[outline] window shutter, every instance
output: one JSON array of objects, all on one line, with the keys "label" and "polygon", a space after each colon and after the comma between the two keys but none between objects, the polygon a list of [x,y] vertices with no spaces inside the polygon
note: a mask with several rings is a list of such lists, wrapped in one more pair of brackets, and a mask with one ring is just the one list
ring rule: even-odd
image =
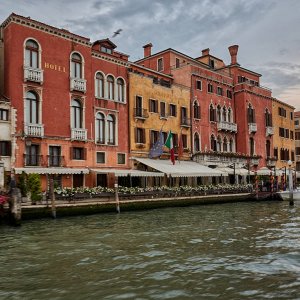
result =
[{"label": "window shutter", "polygon": [[83,159],[86,160],[87,158],[87,148],[83,148]]},{"label": "window shutter", "polygon": [[8,142],[7,145],[7,152],[8,156],[12,156],[11,149],[11,142]]},{"label": "window shutter", "polygon": [[253,123],[256,123],[256,118],[255,109],[252,109],[252,115],[253,113],[252,120],[253,118]]},{"label": "window shutter", "polygon": [[73,147],[70,147],[70,160],[74,159],[73,158]]},{"label": "window shutter", "polygon": [[137,137],[138,135],[138,128],[136,128],[138,127],[134,128],[135,134],[134,132],[135,138],[135,143],[139,142],[138,141]]}]

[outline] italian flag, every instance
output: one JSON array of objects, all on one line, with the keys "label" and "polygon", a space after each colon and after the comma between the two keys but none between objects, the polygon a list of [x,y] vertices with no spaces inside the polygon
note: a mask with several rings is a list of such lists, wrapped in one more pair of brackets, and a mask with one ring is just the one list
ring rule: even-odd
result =
[{"label": "italian flag", "polygon": [[170,158],[174,166],[175,162],[175,157],[173,143],[173,136],[171,131],[169,131],[169,134],[168,134],[166,142],[165,141],[165,145],[168,149],[169,147],[170,154]]}]

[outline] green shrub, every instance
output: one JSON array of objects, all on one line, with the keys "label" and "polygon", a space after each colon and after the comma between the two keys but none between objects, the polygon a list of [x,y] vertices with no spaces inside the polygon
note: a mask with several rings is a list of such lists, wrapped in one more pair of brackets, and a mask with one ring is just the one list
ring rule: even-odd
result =
[{"label": "green shrub", "polygon": [[26,197],[28,192],[27,181],[27,177],[25,173],[26,172],[22,172],[22,174],[18,177],[18,181],[17,186],[20,190],[22,197]]},{"label": "green shrub", "polygon": [[27,183],[29,192],[31,192],[31,198],[32,202],[34,202],[41,201],[42,197],[41,192],[42,192],[41,187],[41,182],[40,175],[38,174],[29,174],[28,177]]}]

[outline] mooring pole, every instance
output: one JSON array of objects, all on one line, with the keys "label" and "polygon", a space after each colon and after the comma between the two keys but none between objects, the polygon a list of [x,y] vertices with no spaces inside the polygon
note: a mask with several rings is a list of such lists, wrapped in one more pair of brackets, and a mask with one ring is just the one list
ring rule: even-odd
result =
[{"label": "mooring pole", "polygon": [[115,195],[116,209],[117,213],[120,213],[120,206],[118,192],[118,177],[116,177],[115,180],[114,189],[115,187]]},{"label": "mooring pole", "polygon": [[56,219],[56,206],[55,201],[54,186],[53,175],[50,175],[49,189],[51,204],[51,210],[52,218]]},{"label": "mooring pole", "polygon": [[257,172],[255,169],[255,189],[256,199],[258,199],[258,179]]},{"label": "mooring pole", "polygon": [[289,169],[289,203],[292,207],[294,205],[293,196],[293,178],[291,164],[292,166],[292,161],[290,160],[288,161]]}]

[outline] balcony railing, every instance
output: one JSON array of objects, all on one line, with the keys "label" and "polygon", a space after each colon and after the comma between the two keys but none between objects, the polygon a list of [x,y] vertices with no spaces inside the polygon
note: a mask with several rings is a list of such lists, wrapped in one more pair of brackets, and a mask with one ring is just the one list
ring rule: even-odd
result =
[{"label": "balcony railing", "polygon": [[300,162],[300,155],[296,155],[296,162]]},{"label": "balcony railing", "polygon": [[51,167],[60,167],[64,166],[64,156],[53,155],[49,155],[47,156],[48,158],[48,166]]},{"label": "balcony railing", "polygon": [[191,125],[191,123],[190,118],[182,117],[181,119],[181,123],[180,123],[182,127],[190,127]]},{"label": "balcony railing", "polygon": [[257,158],[251,158],[250,163],[250,164],[255,166],[259,165],[259,159]]},{"label": "balcony railing", "polygon": [[70,87],[71,91],[75,91],[86,92],[86,80],[81,78],[71,78],[70,81]]},{"label": "balcony railing", "polygon": [[71,131],[71,139],[74,140],[78,140],[83,141],[87,140],[87,131],[86,129],[76,128],[72,128]]},{"label": "balcony railing", "polygon": [[168,117],[169,116],[165,113],[160,113],[160,119],[167,119]]},{"label": "balcony railing", "polygon": [[28,154],[24,154],[24,166],[41,166],[42,159],[42,155]]},{"label": "balcony railing", "polygon": [[253,133],[257,132],[257,124],[255,123],[248,123],[249,131],[249,133],[255,132]]},{"label": "balcony railing", "polygon": [[217,127],[219,131],[222,130],[234,132],[237,132],[237,124],[235,123],[223,121],[221,121],[217,123]]},{"label": "balcony railing", "polygon": [[140,108],[134,108],[134,117],[138,119],[145,119],[149,117],[148,111],[146,109]]},{"label": "balcony railing", "polygon": [[24,132],[26,136],[44,137],[44,125],[42,124],[25,124],[24,128]]},{"label": "balcony railing", "polygon": [[276,165],[276,161],[277,159],[273,157],[267,157],[266,159],[266,163],[267,167],[275,167]]},{"label": "balcony railing", "polygon": [[267,126],[266,129],[266,136],[269,136],[274,134],[274,127]]},{"label": "balcony railing", "polygon": [[38,68],[35,68],[24,66],[24,81],[31,81],[41,83],[43,83],[43,70]]}]

